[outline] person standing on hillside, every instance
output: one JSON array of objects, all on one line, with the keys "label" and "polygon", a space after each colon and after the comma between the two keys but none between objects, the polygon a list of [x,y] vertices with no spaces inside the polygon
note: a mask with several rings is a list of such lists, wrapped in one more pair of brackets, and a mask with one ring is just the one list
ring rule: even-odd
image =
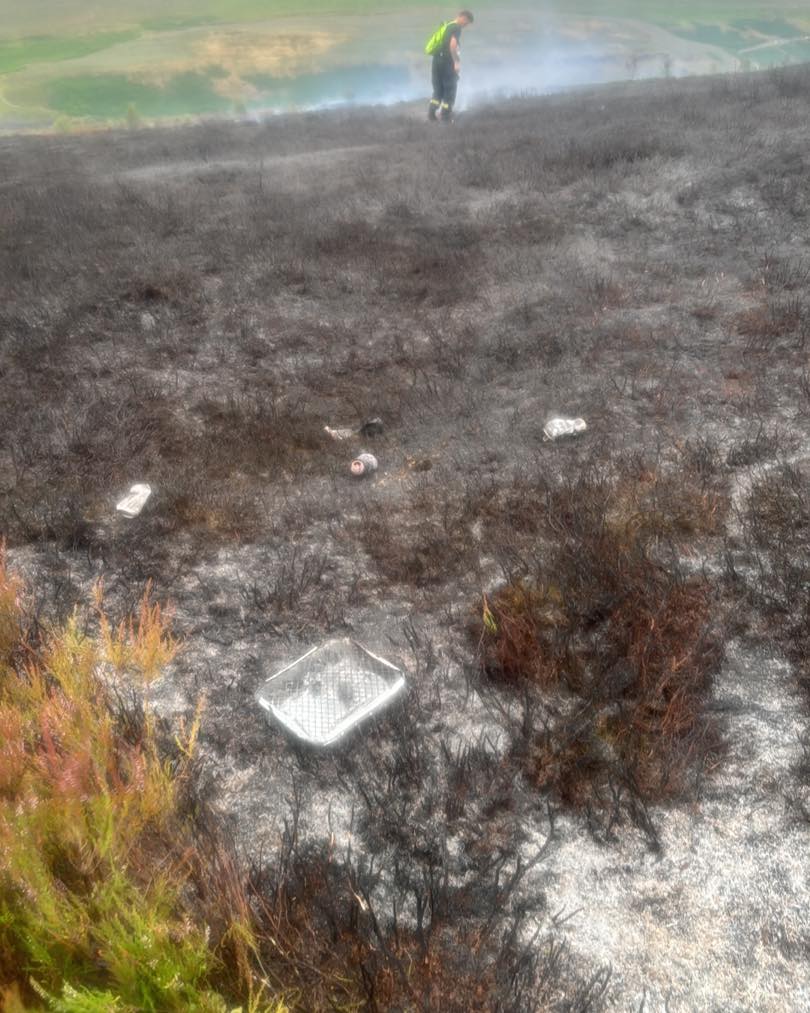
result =
[{"label": "person standing on hillside", "polygon": [[433,57],[432,66],[433,96],[429,104],[428,119],[435,122],[439,118],[444,122],[451,122],[453,108],[456,99],[460,69],[460,40],[462,29],[472,24],[474,20],[473,14],[468,10],[462,10],[455,19],[442,25],[426,44],[425,51]]}]

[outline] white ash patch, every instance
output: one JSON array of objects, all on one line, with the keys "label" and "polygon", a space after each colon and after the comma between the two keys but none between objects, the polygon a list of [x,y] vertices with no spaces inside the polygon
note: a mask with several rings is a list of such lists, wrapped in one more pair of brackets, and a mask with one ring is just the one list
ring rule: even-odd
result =
[{"label": "white ash patch", "polygon": [[803,941],[810,939],[810,886],[807,875],[807,829],[793,824],[786,812],[782,792],[799,757],[803,719],[787,663],[770,655],[732,642],[714,701],[729,714],[730,753],[700,802],[656,811],[663,852],[654,855],[626,833],[614,847],[598,847],[573,820],[560,821],[558,843],[546,867],[551,874],[547,887],[550,908],[577,911],[561,929],[573,952],[592,964],[609,963],[612,967],[612,1008],[672,1011],[711,1010],[781,1011],[806,1009],[810,1003],[810,969]]}]

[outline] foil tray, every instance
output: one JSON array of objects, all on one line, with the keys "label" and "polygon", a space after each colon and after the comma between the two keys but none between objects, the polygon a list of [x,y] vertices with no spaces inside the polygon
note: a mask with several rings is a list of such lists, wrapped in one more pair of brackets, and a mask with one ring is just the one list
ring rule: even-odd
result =
[{"label": "foil tray", "polygon": [[339,741],[366,719],[386,708],[405,687],[405,677],[397,667],[372,653],[349,637],[332,640],[312,649],[266,680],[255,696],[271,720],[299,740],[315,746],[327,746]]}]

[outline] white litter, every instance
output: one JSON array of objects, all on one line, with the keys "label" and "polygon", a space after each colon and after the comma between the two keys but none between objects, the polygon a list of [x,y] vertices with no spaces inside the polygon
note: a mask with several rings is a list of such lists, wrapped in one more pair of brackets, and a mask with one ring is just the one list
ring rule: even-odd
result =
[{"label": "white litter", "polygon": [[151,486],[145,483],[137,483],[132,485],[128,494],[121,501],[116,504],[116,510],[130,518],[136,517],[140,513],[150,496],[152,491]]},{"label": "white litter", "polygon": [[378,468],[378,462],[375,456],[367,452],[361,452],[351,463],[350,468],[351,474],[358,478],[375,472]]},{"label": "white litter", "polygon": [[578,434],[586,430],[587,426],[586,422],[581,418],[552,418],[545,425],[543,431],[544,437],[548,440],[554,440],[560,437]]},{"label": "white litter", "polygon": [[328,426],[324,426],[324,431],[333,439],[337,441],[344,441],[351,438],[356,435],[356,430],[349,428],[333,428]]},{"label": "white litter", "polygon": [[257,692],[256,699],[272,719],[297,738],[312,745],[324,746],[336,742],[361,722],[389,704],[405,687],[405,678],[398,668],[349,638],[334,639],[311,650],[269,678]]},{"label": "white litter", "polygon": [[334,428],[327,425],[324,428],[325,433],[334,440],[339,441],[344,441],[357,436],[368,437],[376,437],[382,435],[384,428],[384,424],[382,419],[378,417],[374,417],[365,421],[359,428],[343,427],[338,427]]}]

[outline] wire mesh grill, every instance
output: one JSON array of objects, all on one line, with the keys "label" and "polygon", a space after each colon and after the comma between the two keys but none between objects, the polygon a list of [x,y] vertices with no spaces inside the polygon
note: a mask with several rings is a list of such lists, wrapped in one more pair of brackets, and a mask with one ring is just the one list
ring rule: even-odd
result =
[{"label": "wire mesh grill", "polygon": [[273,719],[297,737],[313,744],[324,745],[337,741],[363,720],[385,707],[405,687],[404,679],[399,669],[350,639],[346,638],[331,641],[310,651],[267,680],[257,694],[258,701]]}]

